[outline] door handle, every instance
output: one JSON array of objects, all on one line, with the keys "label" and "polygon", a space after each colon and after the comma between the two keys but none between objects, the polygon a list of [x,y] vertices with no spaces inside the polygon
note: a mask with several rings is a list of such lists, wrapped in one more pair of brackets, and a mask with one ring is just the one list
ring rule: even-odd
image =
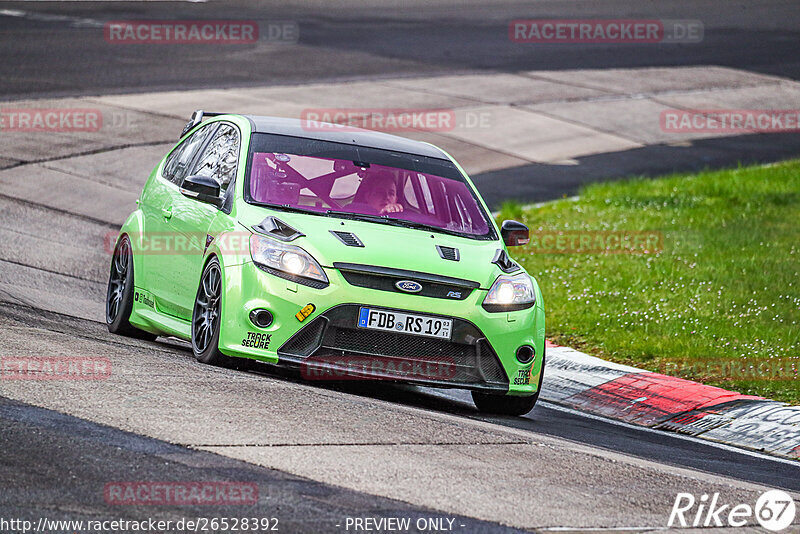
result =
[{"label": "door handle", "polygon": [[162,208],[162,216],[163,216],[165,220],[167,220],[171,219],[172,215],[172,207],[170,206]]}]

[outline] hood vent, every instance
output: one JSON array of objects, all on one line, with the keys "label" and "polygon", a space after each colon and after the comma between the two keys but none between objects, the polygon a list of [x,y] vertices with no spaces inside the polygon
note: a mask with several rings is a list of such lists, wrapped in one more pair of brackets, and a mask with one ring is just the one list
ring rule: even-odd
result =
[{"label": "hood vent", "polygon": [[460,254],[458,249],[451,247],[436,245],[436,248],[441,258],[452,261],[460,261]]},{"label": "hood vent", "polygon": [[303,234],[286,223],[273,216],[269,216],[257,225],[252,227],[253,230],[259,233],[273,236],[283,241],[291,241],[299,237],[305,236]]},{"label": "hood vent", "polygon": [[355,247],[365,247],[362,241],[354,234],[349,232],[335,231],[329,231],[343,243],[348,246]]},{"label": "hood vent", "polygon": [[520,269],[520,266],[512,260],[510,258],[504,249],[498,249],[494,258],[491,263],[496,264],[503,272],[508,273],[512,273]]}]

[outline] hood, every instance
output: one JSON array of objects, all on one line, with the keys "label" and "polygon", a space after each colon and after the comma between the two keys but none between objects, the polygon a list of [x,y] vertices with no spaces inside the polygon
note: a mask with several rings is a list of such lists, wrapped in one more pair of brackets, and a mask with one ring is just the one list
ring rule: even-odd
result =
[{"label": "hood", "polygon": [[[245,217],[240,212],[240,221],[249,228],[259,224],[270,214],[304,234],[290,242],[309,252],[323,267],[333,268],[335,263],[348,263],[407,270],[463,279],[479,283],[481,288],[488,289],[501,272],[492,262],[499,249],[503,248],[501,241],[478,240],[417,229],[406,228],[371,222],[272,210],[259,209],[250,211]],[[458,261],[443,258],[436,246],[457,249]],[[354,243],[349,236],[353,235],[362,246],[349,246],[346,242]],[[450,256],[451,250],[444,250],[445,255]],[[337,237],[333,232],[341,233],[342,237]]]}]

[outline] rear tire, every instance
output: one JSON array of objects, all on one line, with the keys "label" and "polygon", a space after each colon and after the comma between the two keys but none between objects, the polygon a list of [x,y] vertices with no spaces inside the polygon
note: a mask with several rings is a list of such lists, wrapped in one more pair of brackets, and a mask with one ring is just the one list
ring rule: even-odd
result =
[{"label": "rear tire", "polygon": [[545,365],[545,355],[543,351],[542,358],[542,365],[539,377],[538,387],[536,393],[530,396],[514,396],[490,394],[477,391],[472,391],[472,398],[476,406],[481,412],[501,415],[520,416],[527,414],[533,409],[539,397],[543,380]]},{"label": "rear tire", "polygon": [[204,269],[198,289],[193,310],[191,326],[191,339],[193,352],[198,362],[212,365],[225,366],[229,365],[230,359],[218,350],[221,319],[220,315],[222,295],[222,275],[219,262],[216,258],[212,258]]},{"label": "rear tire", "polygon": [[155,340],[157,336],[139,329],[131,325],[129,320],[133,304],[134,280],[132,248],[127,234],[119,240],[113,254],[107,292],[106,305],[106,321],[109,332],[124,336],[151,341]]}]

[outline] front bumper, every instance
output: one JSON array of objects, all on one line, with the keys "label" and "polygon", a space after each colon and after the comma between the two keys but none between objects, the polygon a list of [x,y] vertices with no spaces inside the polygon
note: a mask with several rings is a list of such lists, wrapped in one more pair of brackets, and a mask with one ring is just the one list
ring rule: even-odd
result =
[{"label": "front bumper", "polygon": [[[321,289],[304,286],[261,271],[252,262],[225,267],[225,296],[223,300],[220,351],[229,355],[300,367],[304,376],[311,379],[372,379],[393,380],[442,387],[452,387],[528,396],[536,392],[544,347],[544,315],[537,287],[537,303],[533,308],[512,312],[490,313],[480,307],[487,290],[475,289],[463,300],[453,300],[410,294],[394,293],[350,285],[338,269],[324,268],[331,284]],[[356,329],[358,309],[364,306],[448,317],[454,320],[453,336],[450,342],[405,334]],[[273,322],[268,328],[258,328],[250,322],[249,312],[257,308],[265,308],[273,314]],[[532,362],[520,364],[514,355],[520,345],[534,346],[536,356]],[[315,311],[301,321],[296,314],[311,303]]]},{"label": "front bumper", "polygon": [[464,319],[454,318],[452,337],[450,341],[397,333],[356,328],[360,306],[356,304],[343,304],[327,310],[301,329],[278,349],[279,362],[300,366],[304,376],[311,379],[369,379],[394,380],[428,385],[500,392],[508,391],[508,378],[493,349],[479,329]]}]

